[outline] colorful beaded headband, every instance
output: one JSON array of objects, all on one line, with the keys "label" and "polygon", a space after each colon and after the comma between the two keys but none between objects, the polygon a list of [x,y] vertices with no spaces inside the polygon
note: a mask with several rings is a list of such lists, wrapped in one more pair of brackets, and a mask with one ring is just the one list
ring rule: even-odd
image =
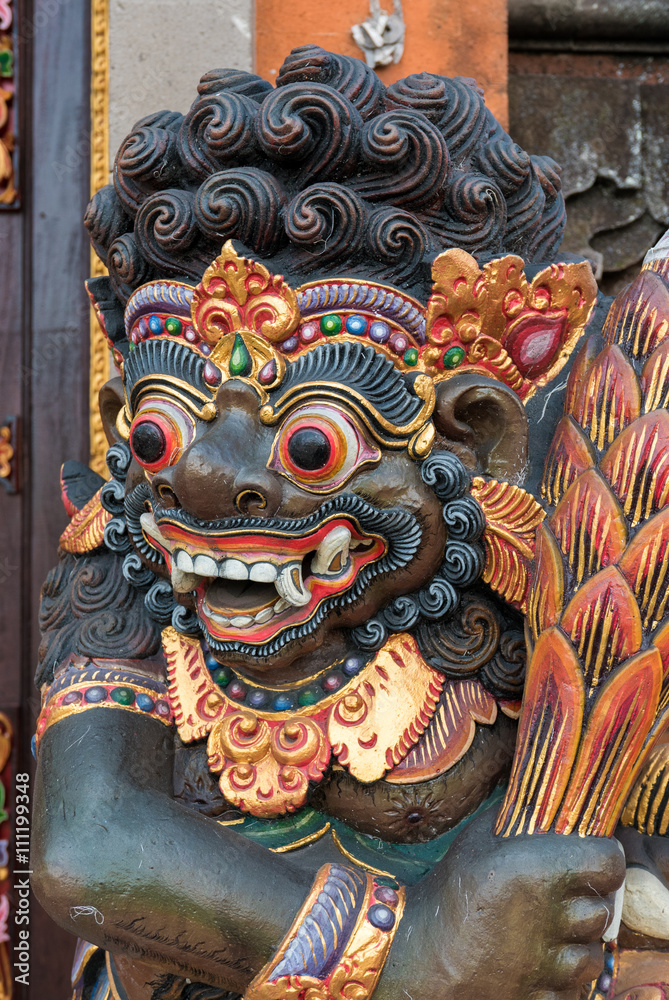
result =
[{"label": "colorful beaded headband", "polygon": [[528,281],[521,258],[510,255],[479,266],[474,258],[461,249],[449,249],[437,257],[432,265],[433,289],[426,306],[398,290],[369,281],[337,279],[305,285],[295,290],[263,265],[240,257],[229,240],[196,287],[169,280],[151,282],[134,291],[125,309],[125,330],[132,349],[140,343],[157,337],[184,341],[208,361],[203,379],[215,390],[225,378],[244,377],[270,388],[280,380],[285,360],[296,358],[324,341],[366,341],[388,357],[401,373],[423,372],[436,383],[462,371],[476,371],[507,384],[524,402],[558,374],[580,338],[596,300],[596,284],[588,262],[550,265]]}]

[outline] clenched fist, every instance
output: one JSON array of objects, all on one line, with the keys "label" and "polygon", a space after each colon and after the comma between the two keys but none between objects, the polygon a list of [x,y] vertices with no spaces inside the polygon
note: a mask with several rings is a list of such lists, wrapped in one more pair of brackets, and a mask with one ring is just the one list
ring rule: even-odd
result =
[{"label": "clenched fist", "polygon": [[503,839],[493,835],[494,809],[469,824],[431,874],[408,892],[406,911],[373,1000],[514,1000],[548,1000],[557,996],[577,1000],[581,985],[597,978],[603,966],[601,937],[614,915],[614,895],[626,876],[623,852],[615,840],[551,834],[527,835]]}]

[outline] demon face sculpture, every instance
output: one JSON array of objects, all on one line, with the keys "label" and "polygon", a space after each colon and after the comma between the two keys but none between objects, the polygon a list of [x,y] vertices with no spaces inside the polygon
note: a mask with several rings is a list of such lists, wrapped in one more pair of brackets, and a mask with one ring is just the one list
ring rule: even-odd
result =
[{"label": "demon face sculpture", "polygon": [[[414,634],[437,654],[441,622],[453,612],[487,567],[482,538],[494,480],[471,479],[480,466],[475,449],[461,444],[456,455],[448,432],[468,409],[485,408],[485,421],[502,415],[503,428],[478,430],[487,449],[485,472],[495,464],[522,472],[526,461],[526,421],[520,396],[536,389],[506,348],[532,360],[525,368],[550,381],[587,318],[593,287],[587,264],[546,269],[529,285],[519,258],[507,257],[481,271],[473,258],[461,251],[447,252],[434,262],[435,290],[426,307],[396,290],[364,280],[329,280],[292,289],[263,266],[240,257],[229,242],[196,288],[169,280],[144,285],[128,299],[124,321],[131,350],[123,362],[123,379],[102,394],[107,423],[132,452],[122,508],[116,484],[103,488],[99,497],[108,510],[107,538],[118,529],[128,575],[139,562],[162,580],[154,586],[177,602],[164,640],[182,740],[191,741],[209,732],[210,765],[222,773],[221,790],[229,802],[259,816],[274,816],[305,804],[309,782],[320,781],[333,752],[355,778],[369,783],[398,765],[406,782],[413,766],[404,759],[435,713],[444,677],[424,660]],[[429,765],[439,775],[466,750],[472,736],[471,698],[491,723],[496,710],[494,696],[473,679],[456,701],[463,720]],[[495,337],[478,332],[467,310],[493,296],[514,298],[512,314]],[[521,536],[501,544],[517,558],[517,571],[496,584],[521,607],[527,581]],[[524,501],[522,531],[529,537],[541,508],[518,488],[506,483],[501,490],[507,502]],[[518,705],[501,697],[502,709],[515,718]],[[205,657],[214,670],[205,682]],[[125,525],[111,518],[123,508]],[[461,674],[474,677],[471,662]],[[553,327],[546,337],[546,313]]]},{"label": "demon face sculpture", "polygon": [[[619,953],[600,939],[617,935],[613,894],[623,879],[622,851],[610,836],[635,780],[650,781],[643,767],[665,716],[663,642],[640,581],[651,563],[620,485],[624,463],[652,479],[644,517],[661,516],[664,482],[655,412],[663,406],[663,272],[639,279],[655,312],[617,308],[602,335],[594,310],[598,291],[587,262],[555,260],[564,219],[557,167],[516,147],[489,115],[472,81],[413,76],[387,89],[360,63],[307,47],[290,55],[274,88],[250,75],[220,70],[205,76],[187,116],[163,112],[139,123],[118,154],[114,182],[92,201],[86,223],[110,276],[89,282],[91,298],[120,374],[105,386],[99,402],[110,445],[108,483],[70,462],[63,468],[63,495],[71,520],[43,594],[38,745],[41,778],[34,863],[39,892],[57,921],[83,935],[73,973],[76,997],[124,995],[129,1000],[197,1000],[241,992],[248,1000],[487,997],[576,996],[581,985],[607,996]],[[645,822],[630,813],[626,849],[664,892],[662,851],[649,849]],[[663,929],[627,907],[628,932],[662,948]],[[639,435],[618,454],[609,453],[626,428]],[[588,322],[593,336],[577,355]]]}]

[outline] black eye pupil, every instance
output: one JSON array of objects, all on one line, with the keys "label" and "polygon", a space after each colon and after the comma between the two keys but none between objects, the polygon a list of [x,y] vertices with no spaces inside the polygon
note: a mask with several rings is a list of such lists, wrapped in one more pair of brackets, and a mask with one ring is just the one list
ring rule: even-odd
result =
[{"label": "black eye pupil", "polygon": [[316,428],[302,428],[292,435],[288,444],[288,453],[293,463],[298,467],[306,471],[317,471],[327,465],[331,454],[331,447],[330,442],[325,434]]},{"label": "black eye pupil", "polygon": [[147,420],[137,425],[132,431],[131,442],[132,449],[139,461],[148,464],[153,464],[163,456],[166,450],[166,439],[163,431],[156,423]]}]

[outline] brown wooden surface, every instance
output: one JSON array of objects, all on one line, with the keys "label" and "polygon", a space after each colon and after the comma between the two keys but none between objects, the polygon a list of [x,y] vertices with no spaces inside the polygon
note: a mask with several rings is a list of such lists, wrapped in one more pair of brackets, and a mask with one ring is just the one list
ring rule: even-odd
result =
[{"label": "brown wooden surface", "polygon": [[[2,536],[0,547],[0,671],[0,707],[19,707],[21,700],[21,637],[19,624],[21,620],[21,568],[22,564],[21,521],[23,498],[21,493],[10,495],[0,486],[0,521]],[[0,296],[2,303],[2,316],[0,323],[0,422],[7,415],[22,414],[22,320],[21,283],[22,217],[15,213],[2,213],[0,217]]]},{"label": "brown wooden surface", "polygon": [[[65,522],[58,487],[60,464],[68,458],[87,459],[87,426],[88,316],[83,283],[88,271],[88,244],[81,220],[88,198],[89,92],[89,10],[87,0],[77,0],[48,4],[19,0],[20,34],[19,125],[21,210],[0,212],[0,418],[13,413],[22,417],[21,492],[12,496],[0,491],[0,709],[18,710],[18,770],[27,770],[31,762],[29,747],[38,700],[32,683],[39,640],[37,617],[40,583],[55,560],[58,536]],[[68,996],[74,938],[55,927],[33,898],[31,909],[31,987],[16,987],[16,1000],[59,1000]]]}]

